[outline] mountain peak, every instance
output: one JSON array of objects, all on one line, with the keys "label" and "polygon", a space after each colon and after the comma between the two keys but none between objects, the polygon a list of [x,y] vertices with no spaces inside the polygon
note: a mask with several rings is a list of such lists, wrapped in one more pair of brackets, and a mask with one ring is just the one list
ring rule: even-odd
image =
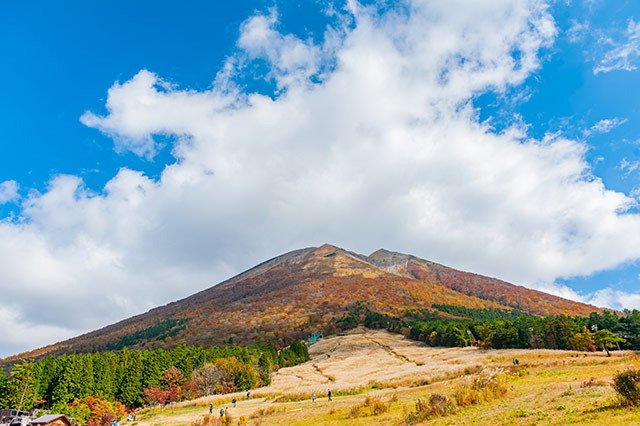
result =
[{"label": "mountain peak", "polygon": [[397,265],[406,263],[410,259],[414,256],[409,255],[397,252],[390,251],[383,248],[381,248],[372,253],[368,256],[369,260],[375,265],[384,269],[386,269]]},{"label": "mountain peak", "polygon": [[538,315],[587,315],[598,308],[511,284],[497,279],[453,269],[406,254],[380,249],[367,256],[348,251],[330,244],[317,247],[295,250],[264,262],[226,281],[188,297],[90,333],[33,352],[30,357],[40,357],[48,354],[77,353],[110,350],[125,345],[135,348],[171,347],[184,343],[204,345],[220,344],[231,339],[236,343],[267,342],[281,344],[304,337],[316,331],[337,332],[337,320],[362,303],[375,312],[400,315],[408,309],[433,309],[433,305],[449,305],[470,308],[516,309]]},{"label": "mountain peak", "polygon": [[336,246],[326,243],[319,247],[314,250],[313,253],[320,256],[324,256],[339,251],[343,251],[342,249]]}]

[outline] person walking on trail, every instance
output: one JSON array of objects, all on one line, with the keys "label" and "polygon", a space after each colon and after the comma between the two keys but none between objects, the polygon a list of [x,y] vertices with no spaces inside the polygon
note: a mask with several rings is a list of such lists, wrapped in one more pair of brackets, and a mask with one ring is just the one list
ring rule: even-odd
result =
[{"label": "person walking on trail", "polygon": [[330,389],[328,391],[328,401],[332,401],[332,393]]},{"label": "person walking on trail", "polygon": [[250,399],[250,392],[247,392],[247,399]]},{"label": "person walking on trail", "polygon": [[315,392],[313,392],[312,395],[312,402],[315,406],[316,402],[316,399]]},{"label": "person walking on trail", "polygon": [[213,413],[213,411],[214,407],[212,403],[211,402],[209,409],[210,415],[214,414]]},{"label": "person walking on trail", "polygon": [[225,413],[225,409],[223,408],[221,408],[220,411],[220,416],[221,418],[224,417]]},{"label": "person walking on trail", "polygon": [[236,406],[236,399],[235,396],[232,400],[232,405],[234,409]]}]

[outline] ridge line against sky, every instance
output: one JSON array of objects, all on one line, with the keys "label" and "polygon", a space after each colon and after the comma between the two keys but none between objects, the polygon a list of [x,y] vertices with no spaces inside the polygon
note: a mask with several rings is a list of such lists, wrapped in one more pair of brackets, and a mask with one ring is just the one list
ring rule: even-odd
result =
[{"label": "ridge line against sky", "polygon": [[640,308],[637,260],[640,256],[639,176],[638,71],[640,48],[640,11],[634,2],[510,0],[479,1],[331,2],[307,0],[295,5],[260,1],[225,6],[198,2],[176,9],[169,3],[140,2],[137,6],[69,3],[71,15],[41,3],[29,12],[17,2],[4,5],[0,20],[0,47],[13,66],[1,71],[9,85],[0,105],[4,155],[0,157],[0,292],[6,302],[0,309],[1,357],[86,332],[204,289],[273,256],[298,248],[329,243],[366,254],[382,246],[457,268],[491,276],[577,300],[615,308]]}]

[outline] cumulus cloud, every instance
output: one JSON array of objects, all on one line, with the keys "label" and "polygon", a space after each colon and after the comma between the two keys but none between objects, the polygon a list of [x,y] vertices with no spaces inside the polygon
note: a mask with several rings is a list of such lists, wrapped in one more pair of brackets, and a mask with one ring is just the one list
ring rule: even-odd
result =
[{"label": "cumulus cloud", "polygon": [[238,45],[246,56],[246,60],[262,59],[267,61],[270,65],[268,76],[275,79],[277,84],[280,89],[305,82],[318,73],[322,64],[322,48],[314,44],[312,40],[301,40],[293,35],[285,35],[276,30],[277,18],[277,13],[273,9],[269,15],[257,15],[244,22],[241,28],[241,35],[238,41]]},{"label": "cumulus cloud", "polygon": [[632,71],[637,68],[635,63],[640,53],[640,23],[630,19],[627,28],[625,39],[621,42],[615,42],[609,39],[605,39],[612,47],[604,56],[593,70],[594,74],[610,72],[616,70]]},{"label": "cumulus cloud", "polygon": [[589,302],[601,306],[610,306],[619,309],[640,309],[640,293],[631,293],[620,290],[616,290],[609,288],[596,291],[589,299]]},{"label": "cumulus cloud", "polygon": [[0,183],[0,205],[8,202],[17,200],[19,197],[18,190],[19,186],[17,182],[13,180],[9,180]]},{"label": "cumulus cloud", "polygon": [[[476,94],[489,90],[500,92],[519,84],[540,67],[539,51],[553,42],[557,30],[544,2],[536,0],[448,1],[417,0],[383,11],[351,1],[342,12],[353,25],[329,30],[322,44],[279,32],[275,13],[252,16],[242,26],[237,53],[229,58],[210,91],[181,90],[147,69],[109,89],[106,116],[86,112],[81,121],[113,137],[116,149],[151,158],[158,149],[154,135],[174,135],[173,154],[177,160],[155,181],[134,170],[122,169],[100,193],[93,193],[77,176],[56,176],[45,193],[33,193],[24,201],[20,218],[0,223],[0,290],[12,301],[30,300],[15,312],[34,321],[31,346],[49,343],[39,338],[37,324],[49,324],[74,334],[79,329],[91,329],[200,290],[270,257],[292,249],[330,242],[365,254],[383,246],[457,267],[531,286],[552,286],[556,278],[592,273],[640,257],[640,217],[628,211],[635,200],[604,187],[585,161],[587,145],[552,134],[539,141],[526,136],[526,124],[517,123],[499,135],[479,121],[471,101]],[[278,82],[276,94],[244,92],[233,80],[245,72],[248,60],[266,60],[270,70],[264,77]],[[2,330],[15,348],[21,341],[14,331]],[[560,288],[575,299],[581,295]]]}]

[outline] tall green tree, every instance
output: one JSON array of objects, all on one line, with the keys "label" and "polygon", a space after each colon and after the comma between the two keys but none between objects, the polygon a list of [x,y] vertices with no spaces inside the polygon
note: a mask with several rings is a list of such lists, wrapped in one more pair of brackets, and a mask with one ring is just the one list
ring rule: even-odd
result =
[{"label": "tall green tree", "polygon": [[3,369],[0,368],[0,407],[7,407],[9,406],[8,401],[8,380],[6,375]]},{"label": "tall green tree", "polygon": [[32,409],[35,404],[36,386],[36,379],[33,374],[34,370],[34,364],[30,360],[13,366],[7,388],[7,397],[6,402],[9,407],[24,410]]},{"label": "tall green tree", "polygon": [[117,400],[128,406],[135,407],[141,406],[143,402],[142,385],[142,364],[140,351],[130,351],[125,348],[118,355],[118,366],[116,376],[116,392],[115,396]]}]

